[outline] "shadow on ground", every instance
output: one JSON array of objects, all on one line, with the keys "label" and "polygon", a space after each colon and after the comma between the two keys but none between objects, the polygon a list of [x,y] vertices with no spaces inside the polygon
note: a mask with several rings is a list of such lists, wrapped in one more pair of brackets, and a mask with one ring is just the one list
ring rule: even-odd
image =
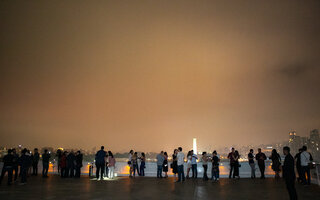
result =
[{"label": "shadow on ground", "polygon": [[[276,180],[272,178],[268,178],[264,180],[257,179],[253,180],[249,179],[232,180],[228,179],[221,179],[219,183],[205,182],[200,179],[196,180],[187,180],[183,183],[175,183],[174,178],[160,179],[145,177],[130,178],[126,177],[119,177],[115,180],[107,180],[99,181],[83,177],[79,179],[62,179],[58,176],[52,176],[46,179],[39,177],[29,177],[27,185],[21,186],[17,184],[8,186],[3,183],[0,187],[0,200],[41,199],[73,199],[77,200],[86,199],[153,199],[165,200],[194,199],[210,199],[250,200],[279,199],[284,200],[289,199],[284,182],[281,180]],[[320,197],[320,187],[316,185],[304,186],[296,184],[299,199],[316,199]]]}]

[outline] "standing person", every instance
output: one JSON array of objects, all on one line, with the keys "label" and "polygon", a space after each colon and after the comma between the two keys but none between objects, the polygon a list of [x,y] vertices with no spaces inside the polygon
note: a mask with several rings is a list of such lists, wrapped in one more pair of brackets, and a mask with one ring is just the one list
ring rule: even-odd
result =
[{"label": "standing person", "polygon": [[18,173],[19,169],[18,171],[19,162],[18,164],[19,160],[19,155],[17,153],[15,148],[12,149],[13,160],[13,164],[14,178],[14,182],[16,182],[18,177],[19,171]]},{"label": "standing person", "polygon": [[105,162],[106,152],[104,150],[104,146],[101,146],[101,149],[96,153],[95,158],[96,164],[95,162],[96,166],[96,177],[98,181],[99,179],[99,174],[100,176],[100,180],[103,180],[104,171],[105,167]]},{"label": "standing person", "polygon": [[202,157],[201,159],[204,171],[203,178],[204,181],[207,181],[208,179],[207,173],[208,165],[207,163],[208,161],[207,153],[205,152],[202,153]]},{"label": "standing person", "polygon": [[13,162],[14,156],[12,155],[12,151],[10,148],[8,151],[8,154],[3,157],[3,164],[4,162],[3,166],[0,179],[0,186],[1,184],[1,183],[6,172],[8,173],[8,177],[7,184],[10,185],[11,185],[12,181],[13,166]]},{"label": "standing person", "polygon": [[145,172],[144,171],[145,167],[145,163],[146,159],[145,154],[143,151],[141,154],[140,161],[141,159],[140,170],[140,174],[141,176],[145,176]]},{"label": "standing person", "polygon": [[60,168],[61,178],[65,178],[67,175],[66,169],[67,167],[67,151],[64,151],[62,155],[61,154],[60,163]]},{"label": "standing person", "polygon": [[191,154],[192,158],[191,160],[192,170],[192,178],[198,179],[197,178],[197,160],[198,158],[196,154],[195,155],[193,150],[191,150]]},{"label": "standing person", "polygon": [[178,173],[178,180],[175,182],[178,182],[185,181],[184,170],[184,157],[185,157],[183,152],[182,151],[182,147],[179,147],[178,150],[177,157]]},{"label": "standing person", "polygon": [[138,175],[139,175],[138,160],[138,155],[136,151],[132,157],[133,171],[133,177],[135,177],[135,176],[136,170]]},{"label": "standing person", "polygon": [[249,151],[248,158],[249,164],[251,168],[251,177],[252,179],[256,178],[255,171],[255,166],[254,157],[254,153],[253,149],[250,149],[250,153]]},{"label": "standing person", "polygon": [[186,178],[189,179],[189,173],[192,166],[191,164],[192,156],[191,151],[189,151],[187,155],[187,174]]},{"label": "standing person", "polygon": [[235,159],[234,161],[235,156],[234,153],[235,155],[235,150],[232,146],[231,152],[228,154],[228,158],[230,161],[230,167],[229,178],[230,180],[233,172],[233,176],[234,178],[234,173]]},{"label": "standing person", "polygon": [[219,164],[220,160],[216,151],[215,149],[212,154],[212,179],[211,177],[212,181],[219,181]]},{"label": "standing person", "polygon": [[105,165],[105,177],[108,178],[109,178],[109,169],[108,164],[109,160],[108,157],[109,155],[107,151],[106,150],[106,155],[105,162],[106,160]]},{"label": "standing person", "polygon": [[[302,180],[303,184],[310,185],[311,181],[310,170],[309,163],[313,160],[311,155],[308,151],[307,153],[307,147],[305,146],[302,147],[302,152],[300,156],[302,172]],[[307,176],[307,180],[306,178]]]},{"label": "standing person", "polygon": [[282,168],[283,170],[283,177],[285,180],[286,186],[289,194],[290,200],[297,200],[297,195],[295,187],[295,176],[294,163],[294,159],[290,153],[290,148],[286,146],[283,149],[283,153],[285,156],[284,164]]},{"label": "standing person", "polygon": [[51,156],[49,155],[51,154],[49,154],[47,149],[45,149],[43,154],[42,155],[42,161],[43,167],[42,176],[46,178],[47,177],[49,176],[46,174],[48,174],[49,164],[49,160]]},{"label": "standing person", "polygon": [[162,175],[162,169],[164,161],[164,158],[163,151],[161,151],[160,154],[159,153],[156,157],[157,161],[157,178],[163,178]]},{"label": "standing person", "polygon": [[240,178],[239,173],[239,168],[240,166],[239,161],[240,155],[238,151],[236,150],[235,149],[234,158],[235,161],[234,166],[234,171],[233,178],[238,178],[238,179]]},{"label": "standing person", "polygon": [[114,172],[116,160],[115,159],[112,152],[110,151],[108,151],[108,163],[109,173],[108,178],[113,179],[114,177]]},{"label": "standing person", "polygon": [[81,169],[83,165],[82,163],[83,161],[83,156],[80,151],[77,151],[75,159],[75,164],[76,162],[75,169],[76,169],[75,178],[80,178],[81,173]]},{"label": "standing person", "polygon": [[297,177],[298,182],[302,182],[303,178],[302,179],[303,175],[301,164],[301,160],[300,157],[301,159],[302,148],[300,148],[298,153],[296,154],[294,158],[295,158],[296,162],[296,167],[298,174],[298,179]]},{"label": "standing person", "polygon": [[75,166],[76,158],[74,153],[71,149],[71,151],[67,156],[67,172],[68,176],[67,177],[73,178],[75,174],[74,171],[75,173]]},{"label": "standing person", "polygon": [[130,150],[129,155],[128,161],[129,169],[129,175],[130,173],[129,177],[132,177],[133,169],[133,165],[132,158],[134,153],[133,150]]},{"label": "standing person", "polygon": [[178,150],[176,149],[174,149],[174,151],[172,155],[172,165],[171,163],[172,172],[174,175],[175,178],[176,176],[176,175],[178,172],[177,157]]},{"label": "standing person", "polygon": [[61,158],[63,153],[61,149],[58,149],[56,152],[56,156],[58,159],[58,173],[60,173],[60,172],[61,166],[60,168],[61,165],[60,164]]},{"label": "standing person", "polygon": [[168,174],[168,156],[167,152],[164,152],[163,157],[164,155],[163,169],[164,174],[165,172],[165,176],[163,177],[167,178],[168,176],[167,172]]},{"label": "standing person", "polygon": [[271,156],[269,157],[272,161],[272,168],[275,173],[275,178],[278,179],[280,178],[280,175],[279,174],[281,170],[280,171],[281,163],[281,158],[279,154],[277,153],[276,149],[273,149],[272,152]]},{"label": "standing person", "polygon": [[40,157],[40,155],[37,148],[36,149],[35,147],[34,152],[32,156],[32,163],[33,171],[32,175],[33,175],[37,176],[38,172],[38,164]]},{"label": "standing person", "polygon": [[22,153],[19,159],[20,168],[21,174],[21,181],[20,185],[25,185],[27,181],[27,172],[31,164],[31,157],[29,153],[27,152],[29,152],[26,148],[24,149],[23,149],[21,153]]},{"label": "standing person", "polygon": [[258,153],[256,155],[256,159],[258,162],[259,170],[260,168],[261,177],[259,178],[264,179],[265,179],[265,160],[267,159],[265,154],[261,151],[261,148],[258,148]]}]

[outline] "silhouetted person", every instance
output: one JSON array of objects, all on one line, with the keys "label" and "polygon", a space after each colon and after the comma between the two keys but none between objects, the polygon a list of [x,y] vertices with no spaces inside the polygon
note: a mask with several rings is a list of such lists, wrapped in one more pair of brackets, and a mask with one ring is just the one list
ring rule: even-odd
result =
[{"label": "silhouetted person", "polygon": [[185,157],[183,152],[182,151],[182,147],[179,147],[178,150],[177,157],[178,173],[178,178],[177,182],[185,181],[184,168],[184,157]]},{"label": "silhouetted person", "polygon": [[238,151],[236,150],[234,154],[234,158],[235,162],[234,165],[234,171],[233,178],[238,178],[238,179],[240,178],[239,173],[239,168],[240,166],[239,161],[240,155]]},{"label": "silhouetted person", "polygon": [[230,153],[228,154],[228,158],[230,161],[230,167],[229,178],[230,180],[233,172],[233,176],[234,178],[234,174],[233,170],[234,172],[235,160],[235,154],[234,156],[235,152],[235,150],[236,149],[232,148]]},{"label": "silhouetted person", "polygon": [[58,159],[58,172],[59,174],[61,168],[60,165],[61,167],[60,163],[61,159],[63,153],[61,149],[58,149],[56,152],[56,156]]},{"label": "silhouetted person", "polygon": [[67,170],[66,168],[67,173],[67,177],[73,178],[75,174],[75,166],[76,158],[73,151],[71,151],[67,156]]},{"label": "silhouetted person", "polygon": [[82,163],[83,161],[83,156],[80,151],[77,151],[76,156],[76,171],[75,176],[76,178],[80,178],[81,173],[81,169],[83,165]]},{"label": "silhouetted person", "polygon": [[215,149],[212,154],[212,178],[211,176],[212,181],[219,181],[219,166],[220,158],[219,158],[217,153]]},{"label": "silhouetted person", "polygon": [[63,178],[67,177],[67,151],[66,151],[61,155],[60,162],[60,168],[61,178]]},{"label": "silhouetted person", "polygon": [[163,157],[164,155],[163,169],[164,174],[165,172],[165,176],[163,177],[167,178],[168,176],[168,167],[169,169],[168,162],[168,156],[167,152],[164,152]]},{"label": "silhouetted person", "polygon": [[297,195],[295,187],[295,178],[294,163],[294,159],[290,153],[290,148],[286,146],[283,148],[283,152],[285,156],[285,158],[283,168],[283,177],[285,180],[286,185],[290,198],[290,200],[297,200]]},{"label": "silhouetted person", "polygon": [[134,151],[132,150],[130,150],[129,155],[128,161],[129,169],[129,177],[132,177],[133,169],[133,163],[132,158],[134,154]]},{"label": "silhouetted person", "polygon": [[27,172],[31,164],[31,154],[30,156],[29,152],[26,148],[22,150],[21,155],[19,159],[20,168],[21,174],[21,182],[20,184],[22,185],[26,184],[27,180]]},{"label": "silhouetted person", "polygon": [[174,151],[172,155],[172,165],[171,163],[172,172],[174,175],[175,178],[178,172],[177,157],[178,149],[174,149]]},{"label": "silhouetted person", "polygon": [[208,180],[207,172],[208,166],[208,160],[207,153],[205,152],[202,153],[202,158],[201,158],[203,169],[204,169],[203,180],[206,181]]},{"label": "silhouetted person", "polygon": [[109,168],[108,161],[109,163],[108,155],[109,157],[108,151],[106,151],[105,166],[105,171],[104,176],[107,178],[109,178]]},{"label": "silhouetted person", "polygon": [[[302,147],[302,152],[300,156],[302,171],[302,178],[303,184],[305,184],[310,185],[311,181],[310,171],[310,167],[309,165],[313,159],[311,155],[307,150],[307,147],[305,146]],[[307,180],[306,178],[307,176]]]},{"label": "silhouetted person", "polygon": [[32,155],[32,163],[33,171],[32,175],[35,175],[35,177],[38,173],[38,165],[40,157],[40,155],[37,148],[36,149],[35,147],[34,152]]},{"label": "silhouetted person", "polygon": [[44,178],[48,177],[48,174],[47,176],[49,167],[49,162],[51,155],[49,154],[47,149],[45,149],[43,154],[42,155],[42,162],[43,166],[42,175]]},{"label": "silhouetted person", "polygon": [[2,181],[5,174],[6,172],[8,175],[8,179],[7,184],[10,185],[11,185],[12,181],[13,166],[13,162],[14,156],[12,155],[12,151],[11,149],[8,150],[8,154],[3,157],[3,164],[4,162],[3,166],[0,179],[0,185]]},{"label": "silhouetted person", "polygon": [[96,176],[97,180],[99,180],[99,174],[101,178],[100,179],[103,180],[104,171],[105,167],[105,162],[106,152],[104,150],[104,146],[101,146],[101,149],[96,153],[95,157],[96,163],[95,162],[96,166]]},{"label": "silhouetted person", "polygon": [[157,161],[157,178],[162,178],[162,169],[164,161],[164,158],[163,151],[161,151],[160,154],[159,153],[156,157]]},{"label": "silhouetted person", "polygon": [[272,161],[272,168],[275,173],[275,177],[276,179],[280,178],[280,175],[279,174],[281,170],[280,171],[281,163],[281,158],[279,154],[277,153],[276,149],[273,149],[272,152],[271,156],[269,157]]},{"label": "silhouetted person", "polygon": [[14,178],[14,182],[16,182],[18,177],[19,171],[18,173],[19,169],[18,171],[19,162],[18,164],[19,160],[19,156],[16,152],[16,150],[14,147],[12,150],[13,160],[13,164]]},{"label": "silhouetted person", "polygon": [[195,155],[193,150],[191,150],[191,158],[192,174],[192,178],[196,178],[195,179],[197,178],[197,173],[198,175],[197,170],[197,162],[198,158],[196,154]]},{"label": "silhouetted person", "polygon": [[251,167],[251,177],[252,179],[256,178],[255,171],[255,167],[254,156],[253,151],[254,153],[253,149],[250,149],[250,151],[248,155],[248,159],[250,167]]},{"label": "silhouetted person", "polygon": [[145,170],[144,172],[145,166],[146,157],[144,152],[142,152],[141,154],[140,161],[141,159],[140,170],[140,174],[141,176],[145,176]]},{"label": "silhouetted person", "polygon": [[259,168],[261,175],[261,177],[259,178],[264,179],[265,177],[265,160],[267,159],[265,154],[262,151],[261,153],[261,148],[258,148],[258,153],[256,155],[256,159],[258,163]]},{"label": "silhouetted person", "polygon": [[296,154],[294,158],[295,158],[296,162],[296,167],[299,177],[298,176],[298,181],[301,182],[303,181],[303,174],[301,164],[301,156],[300,156],[303,150],[301,149],[303,148],[300,148],[298,153]]}]

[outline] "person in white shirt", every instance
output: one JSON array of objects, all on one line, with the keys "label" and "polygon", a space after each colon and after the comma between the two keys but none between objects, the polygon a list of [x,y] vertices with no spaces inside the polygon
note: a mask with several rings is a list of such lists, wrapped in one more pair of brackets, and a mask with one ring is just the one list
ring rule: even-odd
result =
[{"label": "person in white shirt", "polygon": [[[302,180],[304,184],[306,184],[310,185],[311,181],[310,170],[309,163],[313,160],[311,154],[307,151],[307,147],[305,146],[303,146],[302,149],[302,153],[300,155],[300,159],[302,171]],[[306,180],[306,176],[307,174],[307,178]]]},{"label": "person in white shirt", "polygon": [[178,150],[177,157],[178,173],[178,180],[175,182],[178,182],[185,181],[184,170],[184,157],[185,157],[181,147],[179,147]]}]

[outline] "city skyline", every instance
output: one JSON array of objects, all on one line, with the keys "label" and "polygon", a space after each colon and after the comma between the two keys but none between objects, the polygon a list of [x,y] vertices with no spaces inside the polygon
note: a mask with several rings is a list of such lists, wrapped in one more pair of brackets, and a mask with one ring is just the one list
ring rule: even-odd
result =
[{"label": "city skyline", "polygon": [[73,0],[66,2],[0,2],[0,146],[12,146],[18,144],[29,146],[56,146],[86,148],[103,145],[115,151],[126,151],[132,148],[155,152],[165,149],[169,150],[185,145],[184,148],[192,148],[192,138],[197,138],[198,146],[226,146],[281,142],[288,140],[288,132],[294,130],[300,135],[307,136],[312,129],[320,128],[320,57],[320,1],[314,1],[235,1],[228,2],[218,1],[127,1],[80,2]]}]

